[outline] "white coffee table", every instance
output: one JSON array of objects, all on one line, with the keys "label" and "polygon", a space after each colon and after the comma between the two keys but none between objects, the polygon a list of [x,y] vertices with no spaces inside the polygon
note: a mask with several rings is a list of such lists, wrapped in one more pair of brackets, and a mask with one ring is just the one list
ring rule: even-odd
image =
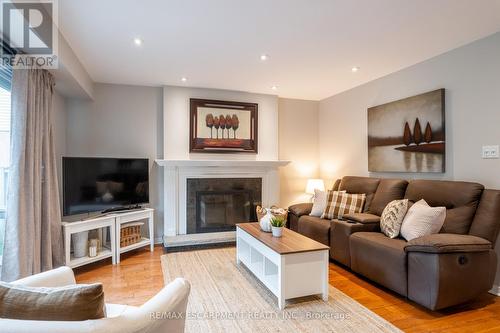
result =
[{"label": "white coffee table", "polygon": [[329,247],[322,244],[289,229],[283,229],[283,236],[279,238],[273,237],[271,233],[267,233],[260,230],[259,223],[242,223],[237,225],[237,255],[236,259],[238,264],[243,263],[278,299],[278,305],[281,310],[285,308],[286,300],[299,297],[321,294],[324,301],[328,301],[328,269]]}]

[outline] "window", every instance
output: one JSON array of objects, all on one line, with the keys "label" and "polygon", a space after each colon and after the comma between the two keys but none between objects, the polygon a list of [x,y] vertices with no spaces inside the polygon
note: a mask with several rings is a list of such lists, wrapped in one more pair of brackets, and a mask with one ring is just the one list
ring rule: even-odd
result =
[{"label": "window", "polygon": [[8,174],[8,169],[10,162],[10,133],[11,99],[10,91],[0,87],[0,257],[2,256],[3,248],[6,206],[7,200],[7,188],[8,184],[7,180]]},{"label": "window", "polygon": [[10,141],[11,119],[11,84],[12,72],[11,68],[1,65],[0,66],[0,266],[3,253],[3,247],[4,239],[6,207],[7,201],[8,173],[10,161]]}]

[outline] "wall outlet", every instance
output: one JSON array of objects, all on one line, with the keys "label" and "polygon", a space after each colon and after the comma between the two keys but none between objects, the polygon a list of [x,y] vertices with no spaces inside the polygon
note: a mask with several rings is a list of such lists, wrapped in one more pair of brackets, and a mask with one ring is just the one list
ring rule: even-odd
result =
[{"label": "wall outlet", "polygon": [[499,146],[497,145],[489,145],[487,146],[483,146],[482,149],[482,158],[485,159],[498,159],[499,157]]}]

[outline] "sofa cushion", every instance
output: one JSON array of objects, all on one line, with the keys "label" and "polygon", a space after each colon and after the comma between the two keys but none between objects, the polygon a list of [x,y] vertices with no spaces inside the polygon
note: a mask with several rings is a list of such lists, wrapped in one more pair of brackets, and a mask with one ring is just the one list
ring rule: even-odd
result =
[{"label": "sofa cushion", "polygon": [[404,198],[406,189],[408,185],[408,181],[401,179],[381,179],[369,208],[370,213],[380,216],[387,205],[390,201],[397,200]]},{"label": "sofa cushion", "polygon": [[366,194],[349,194],[342,191],[328,191],[327,198],[327,205],[324,212],[321,216],[321,218],[330,219],[339,218],[337,219],[342,219],[344,215],[348,214],[359,213],[362,211],[366,198]]},{"label": "sofa cushion", "polygon": [[348,193],[354,194],[358,194],[362,193],[366,194],[365,204],[362,212],[369,212],[372,200],[379,184],[380,180],[379,178],[366,177],[350,176],[344,176],[341,181],[338,188],[340,191],[344,190]]},{"label": "sofa cushion", "polygon": [[331,221],[317,217],[305,215],[300,217],[297,231],[301,234],[317,241],[328,246],[330,245],[330,231]]},{"label": "sofa cushion", "polygon": [[104,292],[101,284],[96,284],[84,285],[84,284],[50,288],[44,287],[30,287],[0,282],[0,318],[27,320],[64,321],[79,321],[104,318],[105,314]]},{"label": "sofa cushion", "polygon": [[407,296],[407,272],[406,268],[407,258],[404,249],[406,242],[401,239],[392,239],[379,232],[358,232],[351,235],[350,239],[351,269],[384,286],[404,296]]},{"label": "sofa cushion", "polygon": [[452,181],[422,180],[414,180],[409,183],[404,197],[414,202],[424,199],[431,207],[442,206],[447,208],[446,217],[441,232],[446,233],[467,234],[469,230],[484,187],[480,184],[476,183]]}]

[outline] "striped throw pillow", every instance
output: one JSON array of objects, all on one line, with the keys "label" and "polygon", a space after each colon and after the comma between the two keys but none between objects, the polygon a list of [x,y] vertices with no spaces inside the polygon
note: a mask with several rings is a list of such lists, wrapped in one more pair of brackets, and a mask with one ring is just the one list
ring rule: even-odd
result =
[{"label": "striped throw pillow", "polygon": [[366,198],[366,194],[350,194],[343,192],[329,190],[327,196],[327,205],[321,217],[325,219],[342,219],[344,215],[358,213],[362,212],[363,208]]}]

